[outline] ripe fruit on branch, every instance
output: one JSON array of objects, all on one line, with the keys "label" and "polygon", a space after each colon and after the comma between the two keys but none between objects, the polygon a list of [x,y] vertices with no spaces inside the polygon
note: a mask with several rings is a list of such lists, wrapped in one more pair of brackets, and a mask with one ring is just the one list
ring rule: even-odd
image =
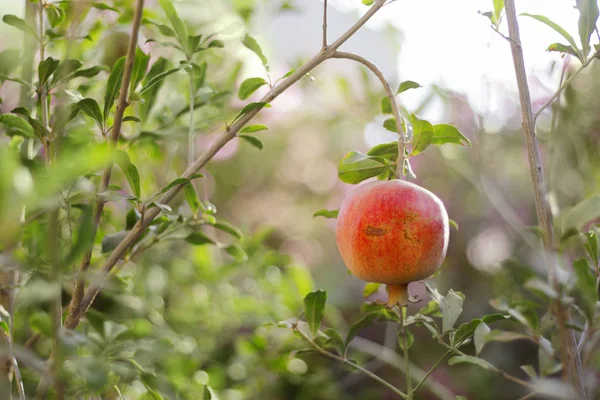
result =
[{"label": "ripe fruit on branch", "polygon": [[436,272],[445,258],[449,237],[449,225],[447,213],[443,204],[439,198],[427,190],[410,182],[398,180],[372,182],[359,186],[344,201],[338,214],[336,236],[338,248],[347,267],[355,276],[365,281],[386,284],[389,293],[388,308],[397,304],[403,307],[408,305],[410,298],[408,291],[408,283],[423,280]]}]

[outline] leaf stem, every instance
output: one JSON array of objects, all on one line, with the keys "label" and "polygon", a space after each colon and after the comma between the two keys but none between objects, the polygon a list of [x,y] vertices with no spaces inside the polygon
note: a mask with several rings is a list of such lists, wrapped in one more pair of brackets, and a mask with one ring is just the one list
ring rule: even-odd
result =
[{"label": "leaf stem", "polygon": [[414,393],[412,387],[412,382],[410,368],[409,352],[408,343],[408,333],[406,327],[407,306],[403,306],[400,311],[401,315],[400,322],[400,333],[402,337],[404,350],[405,371],[407,391],[407,400],[412,400]]},{"label": "leaf stem", "polygon": [[407,395],[397,388],[390,383],[370,371],[351,361],[344,357],[339,356],[336,354],[329,352],[321,347],[316,343],[305,333],[296,325],[292,325],[292,329],[297,332],[316,350],[323,355],[331,359],[339,361],[363,373],[372,379],[380,383],[404,399],[408,399]]}]

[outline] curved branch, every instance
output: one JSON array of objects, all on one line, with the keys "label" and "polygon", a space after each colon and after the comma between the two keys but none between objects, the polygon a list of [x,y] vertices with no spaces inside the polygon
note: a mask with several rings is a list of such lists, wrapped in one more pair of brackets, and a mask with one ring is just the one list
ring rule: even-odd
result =
[{"label": "curved branch", "polygon": [[[114,266],[141,235],[161,210],[155,207],[146,211],[129,233],[118,245],[108,257],[102,267],[103,277],[101,281],[91,284],[86,291],[78,307],[70,307],[64,326],[69,329],[74,329],[79,323],[99,292]],[[320,52],[284,80],[272,88],[259,102],[269,103],[325,60],[331,58],[338,48],[352,36],[359,29],[385,4],[385,0],[377,0],[365,14],[350,28],[332,44]],[[210,148],[185,170],[181,177],[189,179],[210,161],[219,150],[235,137],[242,128],[259,113],[261,109],[255,109],[242,116],[225,131]],[[184,185],[177,185],[167,192],[157,201],[166,205],[177,195]]]},{"label": "curved branch", "polygon": [[332,58],[347,59],[355,61],[365,66],[375,74],[380,81],[385,90],[391,106],[393,115],[396,123],[396,128],[399,136],[398,143],[398,157],[396,174],[399,178],[403,176],[403,169],[405,157],[406,139],[405,133],[402,127],[401,119],[395,98],[395,96],[388,82],[379,68],[373,63],[361,56],[353,53],[337,51],[333,53]]}]

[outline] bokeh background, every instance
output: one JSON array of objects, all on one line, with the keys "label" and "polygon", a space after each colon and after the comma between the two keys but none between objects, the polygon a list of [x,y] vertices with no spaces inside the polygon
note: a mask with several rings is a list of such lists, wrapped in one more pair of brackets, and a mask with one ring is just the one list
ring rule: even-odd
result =
[{"label": "bokeh background", "polygon": [[[316,288],[329,292],[325,324],[343,330],[360,316],[364,283],[348,274],[335,246],[335,220],[311,217],[318,208],[336,209],[353,187],[337,180],[337,163],[350,150],[366,151],[376,144],[394,141],[394,135],[384,129],[378,103],[384,94],[376,79],[360,67],[346,60],[329,60],[263,110],[255,120],[270,127],[259,135],[265,146],[262,152],[236,139],[227,145],[204,170],[206,177],[196,183],[201,198],[216,205],[219,217],[239,226],[245,235],[243,246],[250,259],[242,264],[210,246],[195,247],[176,241],[161,242],[121,268],[117,278],[98,299],[83,329],[89,336],[96,318],[108,334],[84,344],[67,366],[84,392],[120,381],[125,399],[151,398],[138,369],[123,364],[128,357],[155,376],[152,384],[167,398],[199,398],[202,385],[208,383],[225,399],[392,399],[393,395],[372,381],[316,354],[289,355],[304,344],[288,330],[262,325],[299,316],[304,294]],[[434,280],[442,294],[451,288],[466,295],[461,323],[491,312],[491,297],[523,298],[520,275],[546,276],[538,238],[532,226],[537,224],[509,43],[489,27],[489,20],[478,13],[491,10],[491,2],[459,0],[393,1],[342,47],[376,62],[393,86],[406,79],[424,86],[399,95],[399,106],[433,122],[454,124],[472,141],[472,147],[448,145],[429,149],[413,161],[416,182],[439,196],[460,228],[452,231],[447,259]],[[195,110],[198,153],[211,144],[243,104],[234,94],[244,78],[265,75],[260,60],[239,43],[246,31],[256,37],[269,60],[275,80],[320,50],[323,1],[204,0],[176,2],[180,15],[199,32],[216,32],[225,43],[223,51],[208,53],[207,92],[233,91],[221,101]],[[595,62],[568,87],[559,105],[541,114],[538,127],[553,213],[557,220],[576,204],[600,192],[600,114],[598,68]],[[185,76],[176,74],[162,89],[151,118],[139,125],[126,124],[123,136],[131,138],[134,161],[141,173],[143,192],[151,194],[185,169],[187,119],[172,117],[186,105]],[[520,21],[534,109],[551,97],[564,73],[565,79],[579,67],[578,62],[544,50],[561,37],[539,22],[522,17]],[[418,398],[449,398],[460,393],[470,399],[513,399],[523,394],[520,387],[474,367],[442,365],[432,376],[443,388],[425,390]],[[123,50],[131,16],[93,9],[79,29],[99,32],[73,50],[90,62],[110,64]],[[395,324],[384,322],[362,331],[351,356],[400,387],[404,379],[392,354],[397,346]],[[40,328],[34,321],[43,319],[35,257],[31,252],[21,258],[29,281],[20,290],[15,330],[21,343]],[[537,363],[537,348],[527,341],[488,344],[481,357],[520,377],[520,366]],[[548,16],[576,36],[578,15],[571,1],[518,1],[518,11]],[[329,0],[329,40],[337,37],[367,9],[360,1]],[[443,352],[425,329],[416,329],[411,361],[426,371]],[[124,201],[109,203],[103,234],[119,231],[131,206]],[[6,81],[0,88],[2,113],[19,105],[19,85]],[[21,46],[21,33],[1,23],[0,51]],[[145,43],[141,49],[177,62],[182,56],[155,43]],[[0,14],[24,15],[24,2],[0,2]],[[148,17],[165,20],[157,3],[147,0]],[[104,74],[96,81],[79,90],[102,94]],[[144,25],[139,42],[158,36],[154,27]],[[43,337],[33,349],[46,355],[51,342]],[[85,137],[91,125],[82,121],[72,129]],[[412,284],[412,292],[427,300],[423,283]],[[190,213],[181,198],[172,209]],[[114,1],[116,7],[131,9],[129,1]],[[64,43],[48,49],[60,56]],[[32,385],[36,376],[25,371],[26,382]],[[250,98],[255,101],[267,90],[263,88]],[[69,279],[65,276],[65,299],[69,294]],[[96,254],[93,265],[101,264],[102,254]],[[384,289],[369,300],[384,298]]]}]

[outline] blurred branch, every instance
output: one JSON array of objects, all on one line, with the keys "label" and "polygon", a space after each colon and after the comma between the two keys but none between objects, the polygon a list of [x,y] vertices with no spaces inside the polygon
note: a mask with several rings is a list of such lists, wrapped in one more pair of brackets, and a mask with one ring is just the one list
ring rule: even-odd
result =
[{"label": "blurred branch", "polygon": [[296,325],[293,325],[292,328],[295,332],[299,333],[313,348],[323,355],[334,360],[339,361],[363,373],[372,379],[380,383],[404,399],[407,399],[407,395],[397,388],[377,375],[344,357],[339,356],[324,349],[317,344],[305,333]]},{"label": "blurred branch", "polygon": [[[515,4],[514,0],[505,0],[505,8],[509,31],[509,36],[512,40],[511,48],[519,92],[526,145],[534,192],[537,216],[541,229],[549,275],[549,281],[556,291],[560,294],[560,285],[557,278],[558,263],[554,249],[554,234],[544,178],[539,146],[535,130],[535,117],[532,112],[532,107],[519,31]],[[568,381],[570,377],[572,387],[579,396],[585,399],[586,395],[580,358],[573,332],[565,327],[570,318],[569,314],[559,298],[551,308],[557,320],[562,347],[563,378]],[[565,87],[571,79],[569,79],[561,87]]]},{"label": "blurred branch", "polygon": [[421,380],[415,387],[412,393],[416,393],[418,390],[423,384],[431,374],[447,356],[451,354],[452,352],[453,351],[449,350],[441,356],[435,363]]},{"label": "blurred branch", "polygon": [[577,75],[590,65],[593,60],[600,54],[600,49],[590,57],[565,81],[561,84],[556,92],[533,114],[533,122],[534,124],[538,117],[548,106],[550,106],[553,102],[571,83]]},{"label": "blurred branch", "polygon": [[402,124],[394,93],[384,75],[375,64],[363,57],[353,53],[337,51],[333,53],[332,58],[347,59],[355,61],[364,65],[375,74],[380,81],[390,102],[392,113],[394,117],[398,134],[398,158],[396,172],[397,177],[400,178],[404,175],[404,166],[406,142],[406,137],[403,129],[402,128]]},{"label": "blurred branch", "polygon": [[[123,256],[127,250],[131,247],[160,212],[159,208],[155,207],[145,211],[142,217],[108,257],[102,267],[103,279],[91,285],[87,290],[79,307],[70,308],[69,313],[65,321],[65,326],[70,329],[74,329],[79,323],[99,292],[114,266]],[[326,49],[321,51],[284,80],[272,87],[260,102],[269,103],[324,61],[331,58],[338,48],[352,36],[359,29],[385,4],[385,0],[377,0],[359,20]],[[210,161],[219,150],[235,137],[240,130],[262,110],[258,108],[245,114],[235,122],[191,165],[183,172],[182,177],[189,179]],[[158,202],[162,204],[167,204],[177,195],[184,185],[177,185],[161,196]]]}]

